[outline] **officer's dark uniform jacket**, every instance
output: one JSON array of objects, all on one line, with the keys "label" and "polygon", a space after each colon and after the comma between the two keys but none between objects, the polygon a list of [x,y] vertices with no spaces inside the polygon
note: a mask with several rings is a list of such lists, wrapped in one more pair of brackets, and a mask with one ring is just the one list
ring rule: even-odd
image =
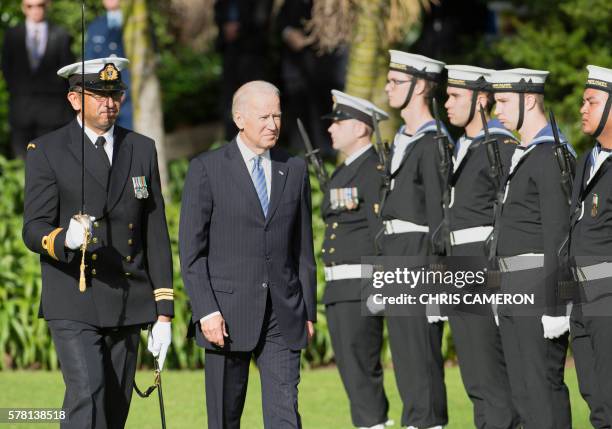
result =
[{"label": "officer's dark uniform jacket", "polygon": [[[569,230],[567,198],[562,188],[560,169],[555,156],[552,128],[548,124],[536,136],[528,147],[517,146],[516,150],[524,150],[525,154],[506,178],[505,198],[500,217],[495,226],[498,237],[496,250],[499,257],[529,254],[544,254],[544,270],[545,280],[538,287],[545,288],[536,292],[544,301],[539,303],[546,306],[546,314],[553,316],[560,310],[560,302],[557,288],[558,272],[558,252]],[[562,143],[568,143],[561,134]]]},{"label": "officer's dark uniform jacket", "polygon": [[[26,174],[23,237],[28,248],[40,254],[43,286],[40,313],[46,320],[63,319],[79,321],[102,327],[142,324],[155,321],[158,314],[173,316],[172,261],[155,148],[153,140],[115,125],[112,168],[109,172],[102,147],[98,150],[86,136],[85,145],[85,213],[96,218],[86,256],[87,290],[81,294],[78,287],[81,250],[72,251],[64,246],[66,234],[71,217],[81,210],[81,129],[76,119],[66,126],[33,141],[28,147]],[[143,177],[146,181],[148,197],[137,199],[135,189],[137,184]]]},{"label": "officer's dark uniform jacket", "polygon": [[[348,165],[343,163],[334,172],[328,184],[328,189],[325,193],[322,206],[322,215],[325,222],[325,234],[322,251],[322,258],[326,266],[333,266],[345,264],[361,264],[361,258],[365,256],[374,256],[376,252],[374,241],[377,233],[381,230],[381,223],[377,215],[382,179],[378,166],[379,161],[375,149],[371,147]],[[343,301],[357,301],[361,300],[360,279],[346,279],[327,282],[323,300],[325,304]],[[358,202],[354,208],[343,205],[333,209],[330,199],[330,192],[336,189],[349,192],[350,188],[356,188]]]},{"label": "officer's dark uniform jacket", "polygon": [[[593,265],[603,262],[612,262],[612,159],[609,155],[596,171],[589,182],[590,171],[595,166],[598,155],[611,151],[602,148],[598,142],[592,150],[582,155],[579,161],[574,183],[571,210],[571,225],[569,247],[571,259],[578,267]],[[590,281],[586,286],[578,288],[577,292],[581,294],[585,292],[584,288],[588,288],[588,297],[582,296],[580,300],[590,301],[609,293],[609,277]],[[605,314],[610,314],[611,310]]]},{"label": "officer's dark uniform jacket", "polygon": [[[472,140],[466,153],[453,173],[451,181],[453,188],[451,195],[450,216],[450,227],[452,231],[481,226],[488,226],[493,225],[493,207],[497,191],[493,180],[490,175],[490,163],[487,153],[487,147],[483,144],[485,140],[484,131],[480,131]],[[517,146],[518,142],[511,132],[506,129],[497,119],[488,121],[489,133],[490,138],[496,140],[499,149],[503,174],[500,178],[500,182],[509,170],[512,154]]]},{"label": "officer's dark uniform jacket", "polygon": [[[393,189],[389,192],[382,209],[382,221],[397,219],[429,227],[429,233],[413,232],[386,235],[382,233],[378,234],[383,255],[388,256],[419,256],[431,254],[429,235],[441,224],[443,216],[441,200],[442,192],[441,178],[439,170],[440,162],[440,156],[435,138],[436,132],[436,125],[434,120],[422,125],[412,138],[412,142],[406,147],[400,165],[391,175],[394,184]],[[403,126],[399,132],[403,133]]]}]

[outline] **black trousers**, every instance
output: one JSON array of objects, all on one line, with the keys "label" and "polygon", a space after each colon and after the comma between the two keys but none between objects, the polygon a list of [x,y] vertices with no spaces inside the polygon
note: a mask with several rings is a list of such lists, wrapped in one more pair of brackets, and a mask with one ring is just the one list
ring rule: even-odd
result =
[{"label": "black trousers", "polygon": [[255,349],[250,352],[228,352],[205,350],[205,377],[206,401],[209,429],[231,429],[240,428],[240,421],[246,397],[250,361],[253,356],[259,369],[261,377],[263,417],[265,429],[301,428],[301,420],[298,410],[298,386],[300,379],[300,350],[292,350],[287,347],[279,329],[275,316],[269,299],[263,324],[261,337]]},{"label": "black trousers", "polygon": [[564,382],[564,371],[568,340],[567,334],[552,340],[543,338],[543,327],[539,316],[522,316],[499,314],[499,320],[503,349],[514,403],[520,415],[524,429],[570,429],[572,424],[568,389]]},{"label": "black trousers", "polygon": [[465,389],[473,405],[475,427],[479,429],[509,429],[516,428],[519,423],[519,417],[512,402],[510,387],[499,331],[492,314],[488,316],[465,314],[456,314],[448,317],[458,358],[460,371]]},{"label": "black trousers", "polygon": [[100,328],[81,322],[65,320],[50,320],[48,323],[58,356],[66,388],[63,407],[68,412],[68,420],[60,425],[65,429],[106,428],[119,429],[124,427],[127,419],[132,394],[141,326],[130,326],[114,328]]},{"label": "black trousers", "polygon": [[355,427],[370,427],[387,421],[389,404],[384,390],[383,379],[383,369],[380,358],[382,346],[384,321],[383,317],[361,315],[361,302],[338,302],[326,306],[327,322],[335,355],[335,359],[346,392],[349,398],[352,422]]},{"label": "black trousers", "polygon": [[15,158],[25,158],[27,146],[34,139],[57,129],[69,122],[75,116],[64,94],[52,96],[46,95],[15,96],[10,98],[9,107],[10,139],[12,151]]},{"label": "black trousers", "polygon": [[571,327],[573,340],[572,344],[582,339],[582,346],[574,350],[576,366],[581,393],[591,410],[590,419],[595,428],[610,428],[612,424],[612,362],[610,356],[612,356],[612,317],[604,316],[593,316],[581,315],[579,309],[574,308]]},{"label": "black trousers", "polygon": [[401,425],[427,428],[438,425],[445,425],[448,421],[446,391],[444,380],[443,358],[441,352],[441,347],[443,332],[443,323],[429,324],[424,314],[420,317],[406,316],[387,317],[387,323],[389,334],[389,339],[397,386],[403,403]]}]

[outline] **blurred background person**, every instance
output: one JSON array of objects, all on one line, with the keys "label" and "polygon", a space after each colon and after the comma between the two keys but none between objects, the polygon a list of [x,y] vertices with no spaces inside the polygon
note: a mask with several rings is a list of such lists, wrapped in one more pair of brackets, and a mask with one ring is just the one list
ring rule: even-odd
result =
[{"label": "blurred background person", "polygon": [[56,71],[64,65],[74,62],[74,57],[70,50],[71,38],[64,29],[46,20],[46,13],[50,2],[46,0],[23,0],[21,6],[26,21],[6,30],[1,59],[2,70],[9,94],[9,118],[11,149],[14,157],[25,158],[27,144],[35,138],[63,126],[72,118],[69,105],[65,97],[68,88],[66,82],[56,75]]},{"label": "blurred background person", "polygon": [[[87,60],[104,57],[126,57],[123,39],[123,15],[121,9],[120,0],[102,0],[103,5],[107,12],[93,20],[87,29],[85,49],[85,59]],[[129,89],[126,90],[120,114],[117,120],[117,124],[128,129],[133,129],[133,110],[131,94]],[[127,68],[122,71],[122,79],[130,89],[130,70]]]},{"label": "blurred background person", "polygon": [[328,53],[318,52],[313,38],[305,29],[306,24],[311,18],[313,0],[285,0],[277,17],[276,26],[281,36],[280,68],[282,93],[284,98],[285,140],[292,150],[303,151],[303,144],[297,131],[296,118],[301,118],[315,147],[320,148],[322,155],[327,158],[335,157],[330,138],[325,127],[320,118],[331,110],[333,102],[328,95],[332,89],[344,90],[346,69],[348,58],[348,47],[340,46]]},{"label": "blurred background person", "polygon": [[273,0],[217,0],[214,7],[215,21],[219,30],[216,45],[217,50],[221,53],[223,68],[221,76],[222,84],[221,107],[225,138],[228,141],[232,140],[238,132],[233,120],[231,108],[233,95],[238,88],[247,82],[254,80],[270,80],[268,68],[269,37]]}]

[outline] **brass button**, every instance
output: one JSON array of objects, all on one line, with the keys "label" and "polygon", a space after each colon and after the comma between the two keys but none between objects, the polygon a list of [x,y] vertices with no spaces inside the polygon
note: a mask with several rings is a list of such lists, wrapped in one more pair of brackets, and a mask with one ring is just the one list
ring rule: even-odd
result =
[{"label": "brass button", "polygon": [[335,252],[335,248],[331,248],[329,251],[330,255],[331,254]]},{"label": "brass button", "polygon": [[326,251],[326,249],[324,248],[322,248],[321,253],[325,253]]},{"label": "brass button", "polygon": [[132,229],[133,231],[134,225],[133,223],[129,223],[128,226],[128,227],[131,231]]},{"label": "brass button", "polygon": [[331,234],[330,239],[333,240],[336,238],[336,234]]},{"label": "brass button", "polygon": [[97,274],[96,269],[92,269],[91,272],[92,275],[95,276]]},{"label": "brass button", "polygon": [[336,222],[335,221],[332,225],[332,229],[336,229],[338,227],[338,223]]},{"label": "brass button", "polygon": [[93,258],[91,259],[95,261],[96,259],[97,261],[98,255],[94,253],[95,254],[92,254],[91,258]]},{"label": "brass button", "polygon": [[92,239],[92,243],[96,244],[98,242],[98,238],[97,237],[93,237]]},{"label": "brass button", "polygon": [[95,228],[99,227],[99,223],[97,221],[93,223],[93,225]]},{"label": "brass button", "polygon": [[127,277],[131,276],[131,273],[130,272],[125,272],[125,276],[129,276]]},{"label": "brass button", "polygon": [[127,262],[131,262],[132,258],[129,254],[128,256],[125,257],[127,258],[125,258]]},{"label": "brass button", "polygon": [[133,243],[133,239],[128,239],[128,245],[130,245],[130,247]]}]

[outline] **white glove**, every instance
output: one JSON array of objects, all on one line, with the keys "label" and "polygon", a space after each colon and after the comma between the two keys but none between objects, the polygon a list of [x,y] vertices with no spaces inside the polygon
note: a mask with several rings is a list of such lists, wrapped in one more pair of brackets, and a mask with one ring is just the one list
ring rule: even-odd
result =
[{"label": "white glove", "polygon": [[439,316],[436,315],[432,316],[426,316],[428,321],[428,323],[432,324],[441,321],[448,321],[448,317],[446,316]]},{"label": "white glove", "polygon": [[74,218],[74,217],[70,219],[68,230],[66,234],[65,245],[70,249],[74,250],[80,248],[83,243],[85,237],[85,233],[86,229],[91,232],[92,227],[92,223],[95,219],[95,217],[89,216],[90,217],[83,216],[78,220]]},{"label": "white glove", "polygon": [[157,321],[149,332],[147,348],[153,355],[153,356],[158,358],[159,371],[162,371],[168,349],[171,343],[171,322]]},{"label": "white glove", "polygon": [[569,316],[561,316],[555,317],[544,315],[541,318],[544,331],[544,338],[548,339],[552,339],[557,338],[566,333],[569,329]]}]

